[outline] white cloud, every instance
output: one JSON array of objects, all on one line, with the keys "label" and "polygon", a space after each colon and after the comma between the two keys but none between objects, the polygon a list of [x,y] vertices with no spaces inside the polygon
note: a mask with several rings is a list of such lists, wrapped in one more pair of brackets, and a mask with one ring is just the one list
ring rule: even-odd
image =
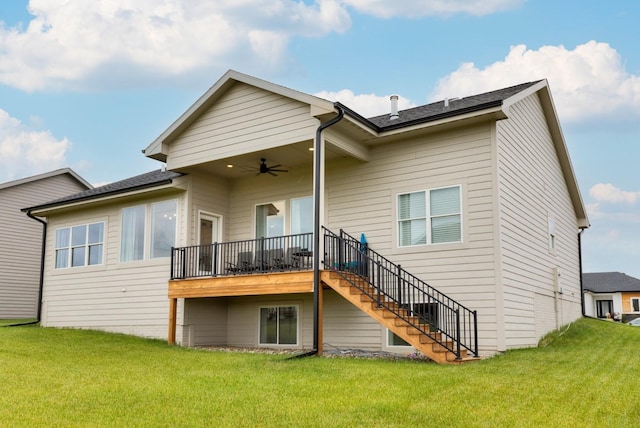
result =
[{"label": "white cloud", "polygon": [[198,74],[210,73],[212,69],[224,70],[231,63],[273,68],[283,66],[288,41],[292,36],[315,37],[332,32],[344,32],[350,27],[350,17],[339,0],[319,0],[311,5],[294,0],[99,0],[70,2],[65,0],[29,0],[29,11],[34,16],[26,28],[6,28],[0,25],[0,82],[27,91],[58,89],[87,89],[98,82],[116,82],[122,76],[126,81],[147,80],[152,76],[157,79],[189,79]]},{"label": "white cloud", "polygon": [[562,120],[576,121],[594,117],[637,116],[640,112],[640,76],[627,73],[619,53],[608,44],[590,41],[570,51],[563,46],[544,46],[536,50],[527,49],[525,45],[512,46],[504,60],[496,62],[481,69],[470,63],[464,63],[455,71],[439,81],[432,95],[434,100],[450,97],[461,97],[496,89],[524,82],[547,78],[550,84],[555,103]]},{"label": "white cloud", "polygon": [[640,192],[631,192],[622,190],[609,183],[603,184],[602,182],[591,187],[589,195],[599,202],[605,202],[617,204],[625,204],[632,205],[639,201],[640,201]]},{"label": "white cloud", "polygon": [[[348,89],[344,89],[336,92],[322,91],[315,94],[318,97],[333,101],[337,101],[343,104],[357,113],[365,117],[370,117],[383,114],[390,112],[390,96],[380,96],[373,94],[356,94],[352,91]],[[410,108],[416,106],[409,99],[399,96],[398,103],[399,110]]]},{"label": "white cloud", "polygon": [[7,181],[44,172],[62,167],[66,163],[65,155],[71,144],[66,137],[58,141],[49,131],[39,131],[28,128],[17,119],[12,117],[5,111],[0,108],[0,182]]},{"label": "white cloud", "polygon": [[397,0],[393,1],[385,0],[344,0],[344,2],[361,12],[384,18],[399,16],[413,18],[436,15],[442,16],[446,16],[459,13],[463,13],[480,16],[515,8],[523,3],[526,0]]}]

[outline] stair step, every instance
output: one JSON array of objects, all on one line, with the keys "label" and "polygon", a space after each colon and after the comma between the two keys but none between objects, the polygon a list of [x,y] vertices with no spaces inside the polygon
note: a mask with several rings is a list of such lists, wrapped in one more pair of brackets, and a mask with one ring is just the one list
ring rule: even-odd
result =
[{"label": "stair step", "polygon": [[420,342],[423,343],[434,343],[436,339],[437,340],[441,340],[441,333],[432,333],[429,335],[422,334],[420,337]]}]

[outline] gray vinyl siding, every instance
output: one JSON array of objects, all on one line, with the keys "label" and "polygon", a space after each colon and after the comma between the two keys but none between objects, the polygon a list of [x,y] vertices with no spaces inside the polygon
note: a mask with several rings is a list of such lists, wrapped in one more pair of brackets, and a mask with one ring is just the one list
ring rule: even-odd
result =
[{"label": "gray vinyl siding", "polygon": [[298,345],[289,347],[304,349],[313,349],[313,299],[312,294],[290,294],[288,295],[281,295],[238,297],[228,299],[227,337],[228,345],[242,347],[259,347],[259,308],[263,306],[287,306],[298,305]]},{"label": "gray vinyl siding", "polygon": [[227,180],[218,177],[207,175],[190,175],[185,178],[189,180],[188,211],[188,215],[189,223],[186,225],[189,231],[187,245],[194,245],[198,244],[199,213],[204,212],[220,216],[223,225],[220,240],[227,240],[226,231],[226,224],[229,219],[229,204],[230,200],[229,189],[229,184]]},{"label": "gray vinyl siding", "polygon": [[201,299],[185,299],[184,302],[185,315],[183,324],[177,328],[182,329],[183,332],[181,345],[188,346],[227,345],[228,313],[228,298],[203,298]]},{"label": "gray vinyl siding", "polygon": [[41,247],[43,229],[42,224],[28,217],[21,209],[81,191],[87,188],[70,175],[65,173],[0,189],[0,319],[32,318],[36,317],[38,291],[39,287]]},{"label": "gray vinyl siding", "polygon": [[318,124],[317,120],[310,116],[310,106],[283,96],[241,83],[237,83],[229,90],[209,109],[192,123],[189,128],[172,142],[169,149],[168,162],[169,169],[178,169],[241,154],[287,145],[312,138]]},{"label": "gray vinyl siding", "polygon": [[[373,147],[370,152],[370,162],[362,163],[352,160],[344,160],[328,163],[326,180],[328,201],[328,226],[336,231],[341,228],[356,237],[365,232],[369,246],[436,288],[461,302],[467,307],[478,310],[480,348],[482,352],[494,352],[497,345],[495,240],[493,208],[494,186],[492,139],[493,126],[486,124],[420,138]],[[399,193],[455,185],[462,185],[463,243],[427,245],[399,249],[397,242],[396,200]]]},{"label": "gray vinyl siding", "polygon": [[[497,128],[498,160],[501,257],[502,263],[505,317],[505,335],[507,348],[535,346],[542,334],[574,320],[581,315],[580,303],[579,272],[577,237],[578,229],[576,217],[556,152],[546,123],[538,97],[535,93],[511,107],[509,119],[498,123]],[[561,275],[559,279],[563,292],[558,301],[558,326],[554,310],[554,268],[558,268]],[[548,216],[554,217],[556,232],[556,251],[549,251]]]},{"label": "gray vinyl siding", "polygon": [[[299,310],[299,344],[293,348],[308,349],[313,348],[313,294],[289,294],[285,295],[206,299],[188,299],[185,303],[188,314],[182,327],[185,331],[183,344],[190,346],[216,346],[259,347],[259,307],[277,305],[282,306],[297,305]],[[386,331],[375,321],[331,290],[324,291],[323,341],[325,350],[332,351],[350,349],[362,349],[374,351],[382,351],[386,344],[384,335]]]},{"label": "gray vinyl siding", "polygon": [[[169,308],[167,294],[167,286],[169,278],[169,258],[148,259],[148,243],[145,247],[145,260],[140,261],[120,262],[121,218],[121,208],[173,199],[178,199],[178,224],[184,221],[186,214],[185,193],[181,192],[170,195],[139,197],[128,200],[121,200],[111,205],[52,216],[49,222],[49,233],[47,239],[47,254],[45,260],[45,284],[43,300],[43,317],[42,324],[46,326],[88,328],[165,339],[167,335]],[[102,265],[79,267],[63,269],[54,269],[55,247],[55,229],[94,222],[105,222],[105,236]],[[185,227],[178,227],[177,234],[178,246],[185,242]],[[183,311],[180,304],[178,317],[182,317]]]},{"label": "gray vinyl siding", "polygon": [[325,351],[331,351],[353,349],[360,349],[372,351],[380,351],[387,344],[383,333],[384,329],[377,322],[333,291],[325,291],[324,296],[324,310],[323,341]]},{"label": "gray vinyl siding", "polygon": [[255,205],[283,200],[286,204],[285,221],[285,233],[289,233],[290,227],[290,199],[312,196],[312,173],[310,165],[290,169],[289,173],[284,173],[277,176],[265,175],[256,176],[252,174],[243,179],[232,182],[230,192],[231,197],[230,204],[230,215],[226,225],[228,239],[232,241],[236,240],[253,239],[255,235]]}]

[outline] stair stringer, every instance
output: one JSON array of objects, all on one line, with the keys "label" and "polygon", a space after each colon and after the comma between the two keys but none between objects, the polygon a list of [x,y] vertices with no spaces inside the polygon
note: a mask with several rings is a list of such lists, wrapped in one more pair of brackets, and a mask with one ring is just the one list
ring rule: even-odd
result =
[{"label": "stair stringer", "polygon": [[[479,359],[475,357],[467,356],[466,350],[462,350],[461,359],[457,359],[455,354],[443,347],[430,337],[422,333],[416,328],[389,310],[378,307],[374,300],[349,281],[336,272],[328,271],[322,271],[320,281],[335,291],[348,301],[380,324],[393,332],[433,361],[442,364],[458,364]],[[397,308],[398,311],[407,311],[402,308]]]}]

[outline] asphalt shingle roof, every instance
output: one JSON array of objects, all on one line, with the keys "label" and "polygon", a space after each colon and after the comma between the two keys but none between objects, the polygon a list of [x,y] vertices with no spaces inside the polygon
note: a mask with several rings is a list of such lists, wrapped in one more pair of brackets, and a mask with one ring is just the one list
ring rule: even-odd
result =
[{"label": "asphalt shingle roof", "polygon": [[426,122],[491,107],[501,105],[504,100],[541,81],[533,81],[497,90],[458,99],[449,99],[449,107],[445,107],[444,101],[440,101],[409,109],[399,111],[399,118],[391,120],[389,114],[380,115],[366,119],[381,130],[391,129],[417,123]]},{"label": "asphalt shingle roof", "polygon": [[85,200],[94,199],[110,195],[125,193],[130,191],[159,186],[170,183],[176,178],[184,174],[168,171],[156,170],[102,186],[91,189],[47,202],[43,204],[23,209],[22,211],[30,211],[53,207],[81,201]]},{"label": "asphalt shingle roof", "polygon": [[[379,131],[395,129],[445,118],[502,105],[503,101],[540,81],[534,81],[459,99],[450,99],[448,108],[444,106],[444,101],[432,103],[417,107],[399,111],[399,117],[392,121],[389,114],[380,115],[366,119],[346,106],[339,104],[354,118]],[[22,209],[25,211],[30,211],[58,206],[80,201],[99,198],[104,196],[124,193],[134,190],[167,184],[183,174],[168,171],[158,170],[150,172],[58,199],[36,206]]]},{"label": "asphalt shingle roof", "polygon": [[582,277],[583,279],[583,290],[599,293],[628,292],[640,292],[640,280],[619,272],[599,272],[597,273],[584,273]]}]

